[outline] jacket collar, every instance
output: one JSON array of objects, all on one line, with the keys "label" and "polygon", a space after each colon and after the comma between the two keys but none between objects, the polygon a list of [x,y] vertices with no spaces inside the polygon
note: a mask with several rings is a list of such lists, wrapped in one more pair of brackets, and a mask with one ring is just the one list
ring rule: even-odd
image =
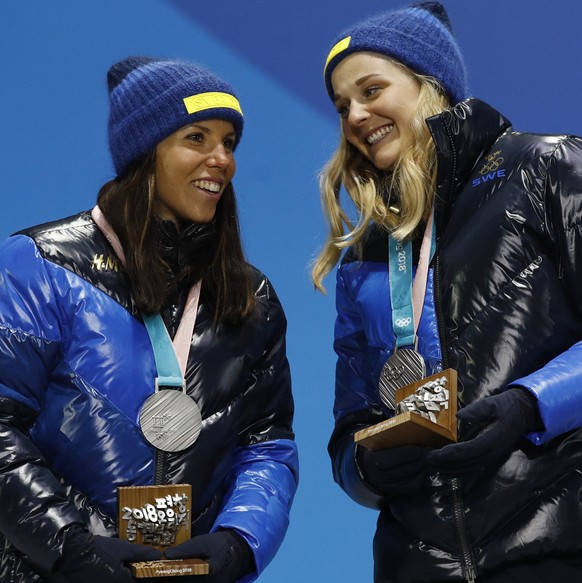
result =
[{"label": "jacket collar", "polygon": [[490,149],[499,136],[511,127],[511,122],[488,104],[476,98],[469,98],[459,103],[452,108],[426,120],[436,146],[437,154],[437,188],[436,197],[437,219],[437,229],[444,227],[443,222],[449,208],[453,205],[460,188],[466,181],[477,163]]}]

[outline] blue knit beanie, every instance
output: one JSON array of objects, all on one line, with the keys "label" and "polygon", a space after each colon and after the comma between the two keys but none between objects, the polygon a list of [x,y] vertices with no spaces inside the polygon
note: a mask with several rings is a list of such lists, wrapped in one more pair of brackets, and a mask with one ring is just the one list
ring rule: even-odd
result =
[{"label": "blue knit beanie", "polygon": [[331,82],[332,72],[339,62],[352,53],[364,51],[376,52],[393,58],[418,73],[434,77],[444,88],[453,105],[468,96],[465,67],[460,50],[454,38],[450,21],[443,5],[438,2],[422,2],[405,8],[380,14],[354,25],[337,38],[328,55],[324,70],[324,79],[328,93],[333,100],[333,90]]},{"label": "blue knit beanie", "polygon": [[130,57],[113,65],[109,70],[107,76],[110,104],[108,129],[109,145],[117,176],[123,175],[130,163],[153,149],[161,141],[185,125],[208,119],[221,119],[232,123],[236,134],[235,148],[241,138],[243,127],[243,117],[240,105],[231,87],[216,75],[196,64],[177,60],[167,60],[145,57]]}]

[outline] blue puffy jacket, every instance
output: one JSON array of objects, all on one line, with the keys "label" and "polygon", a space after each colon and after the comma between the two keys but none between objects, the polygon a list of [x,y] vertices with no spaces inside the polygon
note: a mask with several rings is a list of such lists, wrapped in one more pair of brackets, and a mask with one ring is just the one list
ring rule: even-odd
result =
[{"label": "blue puffy jacket", "polygon": [[[288,525],[290,508],[297,485],[297,454],[292,431],[293,403],[285,343],[286,317],[267,278],[255,269],[256,312],[239,327],[213,325],[213,309],[201,298],[185,376],[187,393],[195,399],[202,412],[202,430],[197,442],[183,453],[158,453],[141,435],[137,417],[142,403],[154,392],[155,363],[150,341],[113,251],[87,211],[77,216],[31,229],[9,238],[0,248],[0,485],[3,503],[0,507],[0,532],[4,539],[0,559],[0,581],[43,581],[61,554],[63,529],[71,523],[86,523],[95,534],[116,535],[116,487],[180,482],[192,484],[192,536],[222,528],[233,528],[247,540],[254,554],[257,572],[242,579],[250,582],[266,567],[281,543]],[[176,311],[169,310],[170,328],[176,327]]]}]

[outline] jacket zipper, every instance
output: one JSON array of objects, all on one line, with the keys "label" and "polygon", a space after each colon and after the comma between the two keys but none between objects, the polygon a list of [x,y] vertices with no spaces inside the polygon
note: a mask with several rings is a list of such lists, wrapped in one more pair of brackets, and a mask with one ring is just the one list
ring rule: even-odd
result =
[{"label": "jacket zipper", "polygon": [[[469,535],[467,529],[461,490],[461,482],[459,478],[451,478],[450,483],[453,501],[453,523],[460,549],[462,575],[468,583],[475,583],[477,575]],[[443,370],[449,367],[449,348],[443,322],[443,313],[440,292],[440,258],[437,233],[437,243],[435,257],[435,283],[434,287],[436,319],[441,341],[442,362]],[[456,168],[456,152],[447,119],[443,118],[443,124],[449,138],[453,155],[452,168],[452,175],[454,180]],[[452,179],[446,203],[447,212],[455,182]]]},{"label": "jacket zipper", "polygon": [[167,456],[166,452],[160,450],[156,450],[155,454],[154,467],[154,485],[161,485],[165,483],[166,468]]},{"label": "jacket zipper", "polygon": [[[450,480],[453,502],[453,522],[460,548],[461,553],[461,564],[463,575],[468,583],[474,583],[476,575],[473,556],[469,537],[464,517],[464,510],[461,492],[461,484],[459,478],[453,478]],[[448,368],[448,346],[445,333],[440,315],[442,314],[442,307],[440,295],[440,276],[438,246],[435,258],[435,284],[434,288],[435,294],[435,309],[437,316],[437,325],[440,331],[442,351],[442,363],[443,369]]]},{"label": "jacket zipper", "polygon": [[457,533],[461,551],[461,563],[463,575],[468,583],[475,583],[476,579],[476,574],[475,565],[465,519],[461,490],[460,478],[451,478],[450,482],[453,498],[453,522]]}]

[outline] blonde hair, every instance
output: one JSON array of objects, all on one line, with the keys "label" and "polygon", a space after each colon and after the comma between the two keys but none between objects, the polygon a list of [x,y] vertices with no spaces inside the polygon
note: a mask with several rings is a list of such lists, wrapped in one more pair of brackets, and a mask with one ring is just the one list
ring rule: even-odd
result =
[{"label": "blonde hair", "polygon": [[[400,240],[410,237],[432,207],[436,182],[436,149],[425,120],[451,106],[442,87],[434,78],[417,74],[397,61],[393,61],[418,80],[420,87],[418,106],[412,121],[412,142],[402,153],[393,170],[388,173],[380,171],[342,136],[337,150],[323,169],[320,178],[322,208],[328,224],[328,235],[323,247],[313,263],[311,275],[315,288],[324,293],[323,279],[339,261],[343,249],[354,246],[360,254],[363,240],[370,223],[374,221]],[[340,203],[340,191],[343,184],[357,210],[358,220],[355,226]]]}]

